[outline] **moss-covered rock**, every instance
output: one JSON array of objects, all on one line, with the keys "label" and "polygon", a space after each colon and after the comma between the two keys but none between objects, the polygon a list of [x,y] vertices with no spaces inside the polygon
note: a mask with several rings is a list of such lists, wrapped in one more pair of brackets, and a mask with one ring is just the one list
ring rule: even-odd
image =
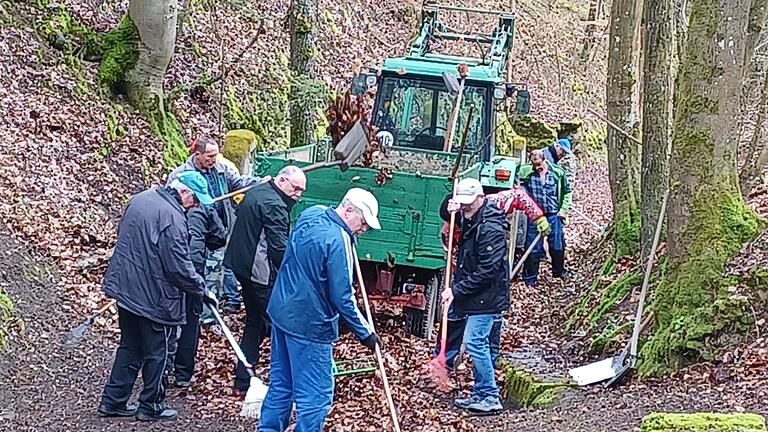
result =
[{"label": "moss-covered rock", "polygon": [[766,432],[765,420],[761,415],[746,413],[731,414],[719,413],[652,413],[643,418],[641,425],[641,432]]},{"label": "moss-covered rock", "polygon": [[525,137],[527,141],[528,150],[534,150],[546,147],[555,143],[558,137],[556,130],[552,127],[530,115],[527,115],[516,118],[511,121],[511,125],[516,134]]},{"label": "moss-covered rock", "polygon": [[256,134],[252,131],[244,129],[235,129],[227,132],[224,139],[224,144],[221,150],[223,156],[233,162],[240,172],[244,172],[250,155],[256,148]]},{"label": "moss-covered rock", "polygon": [[121,94],[126,93],[126,74],[132,70],[138,60],[139,33],[131,17],[126,13],[118,25],[102,37],[103,55],[99,71],[96,78],[99,83],[108,86],[113,92]]},{"label": "moss-covered rock", "polygon": [[510,399],[517,404],[524,407],[534,407],[539,408],[549,406],[557,402],[561,391],[573,386],[565,382],[545,382],[537,380],[534,376],[510,364],[505,364],[503,367],[505,377],[503,391],[505,398]]}]

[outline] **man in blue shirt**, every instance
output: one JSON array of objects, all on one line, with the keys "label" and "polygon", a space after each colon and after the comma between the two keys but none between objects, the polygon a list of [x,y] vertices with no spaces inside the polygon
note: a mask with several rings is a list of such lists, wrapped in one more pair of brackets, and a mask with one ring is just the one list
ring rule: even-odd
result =
[{"label": "man in blue shirt", "polygon": [[270,385],[262,408],[259,432],[283,432],[289,424],[292,406],[295,401],[298,415],[295,432],[321,432],[333,399],[332,344],[339,336],[339,316],[343,318],[360,342],[373,351],[377,345],[382,346],[381,340],[361,313],[357,305],[353,289],[354,259],[352,250],[353,236],[364,233],[369,229],[380,229],[377,200],[371,193],[359,188],[351,188],[346,194],[337,208],[316,205],[302,212],[291,232],[267,311],[272,322],[270,372]]}]

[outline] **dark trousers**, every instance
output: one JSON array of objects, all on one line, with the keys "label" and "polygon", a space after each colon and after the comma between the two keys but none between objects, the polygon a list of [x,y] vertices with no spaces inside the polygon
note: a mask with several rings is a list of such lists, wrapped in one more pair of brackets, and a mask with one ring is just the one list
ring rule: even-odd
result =
[{"label": "dark trousers", "polygon": [[[555,214],[546,216],[552,231],[546,238],[549,248],[549,253],[552,259],[552,273],[554,277],[560,277],[563,275],[565,262],[565,240],[563,226],[563,221]],[[542,239],[537,242],[524,264],[522,278],[525,283],[531,285],[535,285],[537,281],[539,272],[539,263],[545,257],[545,253]],[[526,248],[532,244],[538,234],[535,224],[529,220],[528,223],[526,241]]]},{"label": "dark trousers", "polygon": [[148,414],[154,414],[162,411],[165,407],[165,392],[167,385],[165,374],[166,365],[169,355],[169,348],[175,336],[175,327],[163,325],[137,315],[118,306],[118,321],[121,332],[121,338],[109,379],[103,390],[101,404],[111,409],[125,408],[140,370],[144,386],[139,396],[139,411]]},{"label": "dark trousers", "polygon": [[173,362],[174,366],[175,382],[188,382],[193,378],[195,363],[195,359],[199,343],[201,314],[202,312],[202,299],[198,296],[192,296],[187,294],[185,299],[186,305],[186,323],[181,328],[181,333],[178,341],[175,358]]},{"label": "dark trousers", "polygon": [[[270,322],[267,312],[268,303],[272,288],[250,281],[250,279],[235,274],[242,288],[242,295],[246,313],[246,320],[241,343],[241,348],[247,360],[253,365],[258,364],[260,356],[260,347],[263,341],[270,333]],[[235,388],[242,390],[247,390],[250,384],[250,376],[242,362],[238,361],[236,371]]]}]

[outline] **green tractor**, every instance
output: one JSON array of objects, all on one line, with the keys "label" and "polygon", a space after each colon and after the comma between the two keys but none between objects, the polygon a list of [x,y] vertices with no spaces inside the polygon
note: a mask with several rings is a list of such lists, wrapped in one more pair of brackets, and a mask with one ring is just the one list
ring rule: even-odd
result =
[{"label": "green tractor", "polygon": [[[369,299],[397,304],[403,307],[408,333],[427,339],[434,339],[434,324],[439,318],[439,294],[446,261],[440,233],[443,222],[439,215],[440,203],[453,188],[452,173],[458,178],[477,177],[490,192],[513,187],[520,158],[495,154],[496,132],[510,97],[514,100],[513,115],[528,114],[529,95],[524,85],[505,82],[507,59],[512,47],[515,17],[511,13],[448,7],[427,3],[423,8],[420,32],[412,42],[408,56],[387,59],[379,70],[367,69],[352,82],[352,93],[376,92],[371,122],[386,156],[369,167],[354,165],[345,170],[321,170],[308,175],[308,188],[293,211],[294,219],[306,208],[317,204],[336,205],[349,187],[360,187],[371,191],[379,201],[382,230],[368,232],[359,239],[358,250]],[[259,175],[274,175],[285,165],[292,164],[302,167],[329,159],[327,138],[325,142],[254,156],[254,172]],[[457,12],[498,16],[498,24],[489,35],[455,33],[449,30],[438,17],[440,12]],[[485,48],[483,59],[475,59],[430,53],[435,41],[449,42],[458,40],[470,41]],[[460,65],[464,74],[455,74]],[[384,170],[390,174],[382,181]]]}]

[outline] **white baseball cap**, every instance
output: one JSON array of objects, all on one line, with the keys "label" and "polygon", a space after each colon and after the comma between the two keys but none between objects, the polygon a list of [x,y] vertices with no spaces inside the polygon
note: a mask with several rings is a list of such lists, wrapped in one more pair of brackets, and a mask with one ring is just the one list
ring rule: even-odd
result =
[{"label": "white baseball cap", "polygon": [[357,208],[361,210],[366,224],[371,228],[377,230],[382,228],[377,217],[378,213],[378,201],[372,193],[366,190],[359,188],[350,188],[341,201],[347,200]]},{"label": "white baseball cap", "polygon": [[468,178],[461,180],[457,185],[454,200],[460,204],[471,204],[479,196],[484,194],[482,186],[479,180],[472,178]]}]

